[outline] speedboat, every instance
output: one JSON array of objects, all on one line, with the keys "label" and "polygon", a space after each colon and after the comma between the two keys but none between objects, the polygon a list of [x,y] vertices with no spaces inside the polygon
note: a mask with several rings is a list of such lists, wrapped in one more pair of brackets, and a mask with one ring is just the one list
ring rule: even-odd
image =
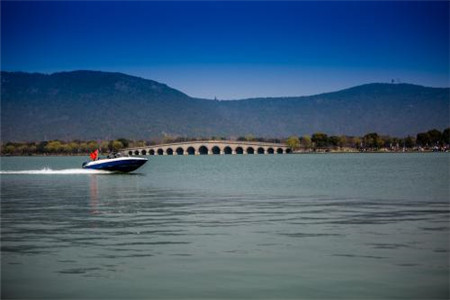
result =
[{"label": "speedboat", "polygon": [[112,154],[105,158],[96,159],[99,157],[95,154],[95,160],[83,163],[81,168],[88,169],[103,170],[117,172],[131,172],[137,169],[146,163],[148,160],[147,158],[137,157],[123,157],[118,154]]}]

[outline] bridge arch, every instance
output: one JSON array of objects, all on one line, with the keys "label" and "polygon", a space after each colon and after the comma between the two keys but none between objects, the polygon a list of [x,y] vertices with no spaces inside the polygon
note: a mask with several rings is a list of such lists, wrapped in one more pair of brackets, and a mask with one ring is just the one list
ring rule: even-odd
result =
[{"label": "bridge arch", "polygon": [[207,147],[203,145],[199,147],[199,151],[198,149],[200,155],[205,155],[209,154],[209,151]]},{"label": "bridge arch", "polygon": [[172,148],[167,148],[166,150],[166,154],[169,155],[173,155],[173,151],[174,152]]},{"label": "bridge arch", "polygon": [[149,151],[149,155],[155,155],[155,150],[154,149],[150,149]]},{"label": "bridge arch", "polygon": [[224,149],[224,154],[232,154],[232,148],[230,146],[226,146]]},{"label": "bridge arch", "polygon": [[247,151],[247,154],[254,154],[255,151],[253,147],[249,146],[251,147],[248,147],[246,151]]},{"label": "bridge arch", "polygon": [[188,150],[186,150],[188,155],[195,155],[195,148],[191,146],[186,149]]},{"label": "bridge arch", "polygon": [[257,153],[260,154],[265,154],[265,151],[263,147],[259,147],[257,150]]},{"label": "bridge arch", "polygon": [[147,151],[145,149],[141,151],[142,156],[143,155],[147,155]]},{"label": "bridge arch", "polygon": [[128,153],[128,155],[132,156],[133,155],[133,151],[131,149]]},{"label": "bridge arch", "polygon": [[270,154],[274,154],[274,149],[270,147],[270,148],[267,149],[267,153]]},{"label": "bridge arch", "polygon": [[136,155],[140,155],[140,154],[139,150],[135,150],[134,153]]},{"label": "bridge arch", "polygon": [[160,149],[157,150],[157,154],[159,155],[163,155],[164,154],[164,150],[160,148]]},{"label": "bridge arch", "polygon": [[243,148],[239,146],[237,148],[236,146],[235,153],[238,154],[243,154],[244,152]]},{"label": "bridge arch", "polygon": [[184,155],[184,149],[182,147],[178,147],[176,150],[177,155]]},{"label": "bridge arch", "polygon": [[277,154],[283,154],[283,149],[281,148],[277,148]]},{"label": "bridge arch", "polygon": [[221,154],[221,151],[219,147],[218,146],[214,146],[213,148],[212,146],[211,152],[212,150],[212,154],[217,155]]}]

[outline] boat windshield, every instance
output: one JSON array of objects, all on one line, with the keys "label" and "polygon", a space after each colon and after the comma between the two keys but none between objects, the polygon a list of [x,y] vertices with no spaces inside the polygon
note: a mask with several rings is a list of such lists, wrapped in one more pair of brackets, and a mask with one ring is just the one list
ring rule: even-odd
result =
[{"label": "boat windshield", "polygon": [[117,158],[121,157],[121,154],[119,153],[109,153],[107,157],[107,158],[111,158],[109,159],[113,158]]}]

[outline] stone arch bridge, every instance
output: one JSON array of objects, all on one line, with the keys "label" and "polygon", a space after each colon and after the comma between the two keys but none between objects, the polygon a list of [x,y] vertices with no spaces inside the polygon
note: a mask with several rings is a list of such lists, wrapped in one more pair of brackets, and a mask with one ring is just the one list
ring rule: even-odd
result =
[{"label": "stone arch bridge", "polygon": [[286,154],[291,152],[290,148],[284,144],[257,142],[239,141],[217,140],[210,140],[208,141],[195,141],[164,144],[122,149],[120,153],[127,155],[190,155],[239,154]]}]

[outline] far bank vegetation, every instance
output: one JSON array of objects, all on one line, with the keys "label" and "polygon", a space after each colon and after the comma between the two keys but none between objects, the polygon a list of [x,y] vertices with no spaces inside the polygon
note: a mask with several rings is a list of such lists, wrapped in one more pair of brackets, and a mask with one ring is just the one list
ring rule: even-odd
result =
[{"label": "far bank vegetation", "polygon": [[401,152],[424,151],[450,151],[450,127],[442,131],[435,129],[419,133],[415,136],[410,136],[399,138],[385,135],[381,135],[375,132],[369,133],[362,136],[330,135],[320,132],[316,132],[311,135],[295,136],[291,136],[287,138],[263,138],[250,135],[238,137],[220,137],[214,136],[206,138],[205,137],[197,138],[166,136],[160,138],[147,141],[141,140],[136,141],[123,138],[105,141],[83,141],[79,140],[69,141],[56,140],[35,142],[7,142],[1,144],[1,155],[6,156],[51,155],[86,155],[96,149],[100,149],[101,153],[116,152],[124,148],[142,147],[160,144],[195,141],[210,140],[226,140],[283,143],[290,147],[293,152]]}]

